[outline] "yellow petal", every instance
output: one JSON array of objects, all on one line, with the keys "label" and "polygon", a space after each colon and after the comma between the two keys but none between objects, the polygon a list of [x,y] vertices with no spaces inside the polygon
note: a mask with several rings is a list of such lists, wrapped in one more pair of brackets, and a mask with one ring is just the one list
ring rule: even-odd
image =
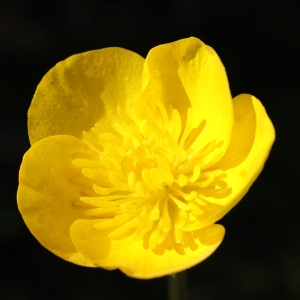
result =
[{"label": "yellow petal", "polygon": [[95,224],[99,223],[99,220],[76,220],[70,228],[70,235],[73,241],[75,241],[76,248],[87,257],[90,261],[95,262],[105,257],[109,254],[110,246],[110,241],[108,237],[103,232],[99,230],[94,227]]},{"label": "yellow petal", "polygon": [[131,112],[133,108],[133,103],[141,89],[142,72],[144,59],[138,55],[130,51],[119,48],[106,48],[99,50],[91,51],[69,57],[64,61],[60,62],[47,73],[39,84],[36,91],[28,113],[28,124],[30,141],[32,145],[39,140],[48,136],[55,135],[66,134],[81,138],[83,131],[89,131],[96,122],[100,121],[109,123],[117,113],[116,107],[119,106],[126,111]]},{"label": "yellow petal", "polygon": [[209,201],[216,203],[217,208],[208,218],[203,221],[203,226],[210,224],[219,220],[234,206],[238,203],[247,192],[262,170],[275,138],[275,130],[265,110],[260,101],[253,96],[246,94],[241,94],[233,99],[234,109],[234,124],[231,138],[231,142],[226,153],[220,161],[213,167],[214,169],[223,170],[226,175],[223,180],[226,182],[228,189],[224,189],[224,197],[222,196],[223,190],[214,198],[209,198]]},{"label": "yellow petal", "polygon": [[71,155],[75,152],[91,153],[89,148],[80,140],[71,136],[54,136],[43,139],[32,146],[24,156],[19,175],[19,186],[17,195],[18,205],[19,209],[26,224],[32,233],[42,245],[55,254],[64,259],[80,265],[89,266],[93,266],[93,264],[82,256],[73,245],[70,236],[69,230],[72,223],[83,216],[85,208],[74,205],[74,201],[83,196],[80,190],[80,186],[72,182],[70,178],[70,173],[73,167]]},{"label": "yellow petal", "polygon": [[175,56],[171,46],[171,44],[165,44],[152,48],[148,54],[145,63],[143,78],[142,92],[141,97],[136,100],[136,107],[141,119],[144,118],[147,113],[147,106],[144,104],[156,105],[157,101],[158,100],[163,103],[167,110],[170,104],[181,113],[181,117],[185,121],[187,110],[191,105],[178,73],[180,63],[179,59]]},{"label": "yellow petal", "polygon": [[193,128],[197,127],[203,119],[206,124],[197,141],[193,146],[194,148],[207,143],[214,139],[218,142],[223,141],[223,151],[225,151],[230,141],[230,135],[233,123],[233,116],[232,99],[225,69],[220,59],[215,51],[197,38],[190,38],[177,41],[170,44],[173,50],[180,63],[179,75],[186,92],[190,100],[193,111]]},{"label": "yellow petal", "polygon": [[142,117],[144,109],[144,103],[150,103],[158,99],[164,103],[166,108],[171,104],[180,111],[182,117],[185,123],[187,108],[191,105],[193,112],[193,127],[195,128],[204,120],[205,126],[193,148],[209,143],[212,139],[216,139],[217,143],[223,141],[223,152],[225,152],[230,140],[230,136],[233,123],[233,118],[232,99],[229,88],[227,76],[223,65],[215,51],[196,38],[187,38],[168,44],[161,45],[151,49],[147,57],[144,71],[143,88],[143,93],[136,106]]},{"label": "yellow petal", "polygon": [[98,266],[107,269],[119,269],[127,275],[131,277],[142,279],[147,279],[159,277],[179,272],[198,264],[212,254],[223,240],[225,230],[221,225],[213,224],[192,233],[194,234],[189,233],[184,236],[183,245],[178,245],[174,246],[174,242],[169,238],[161,245],[157,246],[154,250],[149,249],[149,245],[144,240],[134,241],[131,236],[118,240],[112,240],[108,243],[107,237],[99,231],[99,233],[95,233],[94,225],[96,221],[83,221],[81,220],[74,223],[71,228],[71,236],[75,246],[85,256],[92,261]]}]

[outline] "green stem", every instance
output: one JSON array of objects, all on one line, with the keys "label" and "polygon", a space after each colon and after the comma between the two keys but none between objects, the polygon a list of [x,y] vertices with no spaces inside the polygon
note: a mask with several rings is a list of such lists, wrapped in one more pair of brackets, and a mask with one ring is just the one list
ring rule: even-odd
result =
[{"label": "green stem", "polygon": [[178,273],[174,276],[168,276],[168,299],[171,300],[186,300],[188,299],[187,280],[187,271],[183,271],[183,272]]}]

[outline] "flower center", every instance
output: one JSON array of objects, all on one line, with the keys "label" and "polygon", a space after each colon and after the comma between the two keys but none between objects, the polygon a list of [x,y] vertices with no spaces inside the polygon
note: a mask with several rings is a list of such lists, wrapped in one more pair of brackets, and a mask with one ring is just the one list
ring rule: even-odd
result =
[{"label": "flower center", "polygon": [[151,249],[164,242],[168,236],[176,243],[182,242],[184,232],[188,232],[200,228],[199,218],[204,212],[204,207],[208,204],[207,199],[201,196],[201,191],[212,186],[216,178],[222,175],[222,171],[207,169],[219,159],[220,153],[219,149],[222,143],[218,143],[214,140],[199,148],[194,145],[206,125],[203,120],[197,128],[192,127],[193,113],[191,107],[187,111],[186,119],[184,125],[178,110],[170,106],[167,110],[162,103],[158,101],[153,105],[148,107],[146,117],[142,120],[135,121],[118,107],[119,120],[110,126],[97,123],[90,133],[83,132],[84,141],[96,154],[92,157],[80,157],[73,160],[73,164],[81,170],[92,190],[86,192],[87,196],[80,199],[80,204],[88,206],[85,215],[99,220],[95,227],[100,230],[109,230],[109,237],[113,239],[125,238],[130,235],[134,240],[147,239]]}]

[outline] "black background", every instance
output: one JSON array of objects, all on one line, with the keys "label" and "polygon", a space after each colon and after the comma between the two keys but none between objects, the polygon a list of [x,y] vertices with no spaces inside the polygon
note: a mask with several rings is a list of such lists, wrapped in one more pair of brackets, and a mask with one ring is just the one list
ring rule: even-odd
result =
[{"label": "black background", "polygon": [[32,1],[6,0],[0,2],[0,185],[0,275],[0,299],[167,299],[167,278],[148,280],[139,280],[128,278],[120,272],[80,267],[64,261],[51,254],[36,241],[24,224],[16,206],[16,192],[18,184],[18,171],[23,154],[29,147],[26,124],[27,120],[27,111],[36,87],[44,74],[59,61],[73,54],[110,46],[118,46],[129,49],[144,56],[153,46],[191,36],[198,37],[216,50],[226,67],[233,96],[243,93],[251,93],[261,100],[276,128],[277,138],[263,172],[243,200],[227,215],[219,223],[224,225],[227,231],[224,241],[216,252],[207,260],[188,271],[190,299],[214,300],[233,299],[300,299],[300,248],[299,193],[299,73],[300,60],[299,43],[300,22],[298,18],[297,1],[287,0],[235,0],[227,1],[165,0],[139,1],[96,0],[76,1],[69,0],[53,1]]}]

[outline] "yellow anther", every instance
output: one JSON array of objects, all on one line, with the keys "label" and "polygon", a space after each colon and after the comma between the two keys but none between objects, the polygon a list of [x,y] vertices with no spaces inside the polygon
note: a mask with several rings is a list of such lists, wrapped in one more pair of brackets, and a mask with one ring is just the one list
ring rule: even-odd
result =
[{"label": "yellow anther", "polygon": [[111,133],[103,133],[99,134],[98,138],[101,143],[105,142],[109,142],[113,144],[115,144],[121,146],[122,146],[122,139]]},{"label": "yellow anther", "polygon": [[128,184],[122,181],[119,177],[115,172],[110,172],[109,174],[109,178],[112,184],[121,191],[128,191]]},{"label": "yellow anther", "polygon": [[131,171],[128,175],[128,185],[131,190],[134,190],[135,188],[135,175],[133,171]]},{"label": "yellow anther", "polygon": [[159,109],[162,119],[164,126],[164,131],[167,131],[169,126],[169,118],[166,110],[164,104],[163,106],[162,102],[157,100],[157,105]]},{"label": "yellow anther", "polygon": [[175,108],[172,112],[172,115],[170,124],[169,129],[172,134],[174,138],[174,140],[178,142],[180,134],[181,134],[182,126],[181,121],[181,117],[179,113]]},{"label": "yellow anther", "polygon": [[153,191],[157,189],[157,188],[151,177],[150,172],[150,170],[148,169],[143,169],[142,172],[142,178],[146,186],[149,191]]},{"label": "yellow anther", "polygon": [[96,193],[102,195],[107,195],[115,191],[118,191],[118,188],[114,187],[106,188],[100,187],[97,185],[93,185],[93,188]]},{"label": "yellow anther", "polygon": [[186,176],[182,174],[180,174],[178,178],[178,180],[174,181],[179,184],[180,187],[183,187],[187,184],[188,180]]},{"label": "yellow anther", "polygon": [[200,122],[197,128],[193,128],[193,113],[192,108],[188,108],[186,120],[183,126],[180,113],[170,105],[167,110],[162,102],[154,100],[145,111],[145,119],[134,121],[125,111],[118,107],[119,121],[110,126],[106,124],[96,124],[91,133],[83,133],[84,141],[94,151],[86,157],[81,154],[74,156],[73,165],[79,169],[77,173],[85,176],[79,181],[83,186],[82,191],[88,191],[86,196],[74,201],[75,205],[86,207],[85,216],[99,220],[95,227],[100,230],[110,229],[109,237],[113,239],[121,239],[131,235],[133,240],[149,239],[149,248],[153,249],[171,237],[178,244],[182,243],[185,232],[199,229],[202,225],[198,216],[203,215],[210,203],[201,197],[200,190],[210,186],[214,182],[215,178],[223,173],[222,170],[204,171],[215,162],[219,155],[219,145],[214,139],[201,148],[193,149],[193,144],[202,132],[205,125],[205,121]]},{"label": "yellow anther", "polygon": [[165,187],[165,185],[162,177],[160,172],[158,168],[151,168],[150,171],[150,175],[151,179],[158,189],[163,190]]},{"label": "yellow anther", "polygon": [[194,182],[199,179],[200,175],[200,167],[201,166],[197,165],[194,167],[193,174],[188,180],[190,182]]},{"label": "yellow anther", "polygon": [[136,189],[135,189],[137,194],[141,197],[148,198],[150,195],[144,183],[140,181],[139,180],[136,184]]}]

